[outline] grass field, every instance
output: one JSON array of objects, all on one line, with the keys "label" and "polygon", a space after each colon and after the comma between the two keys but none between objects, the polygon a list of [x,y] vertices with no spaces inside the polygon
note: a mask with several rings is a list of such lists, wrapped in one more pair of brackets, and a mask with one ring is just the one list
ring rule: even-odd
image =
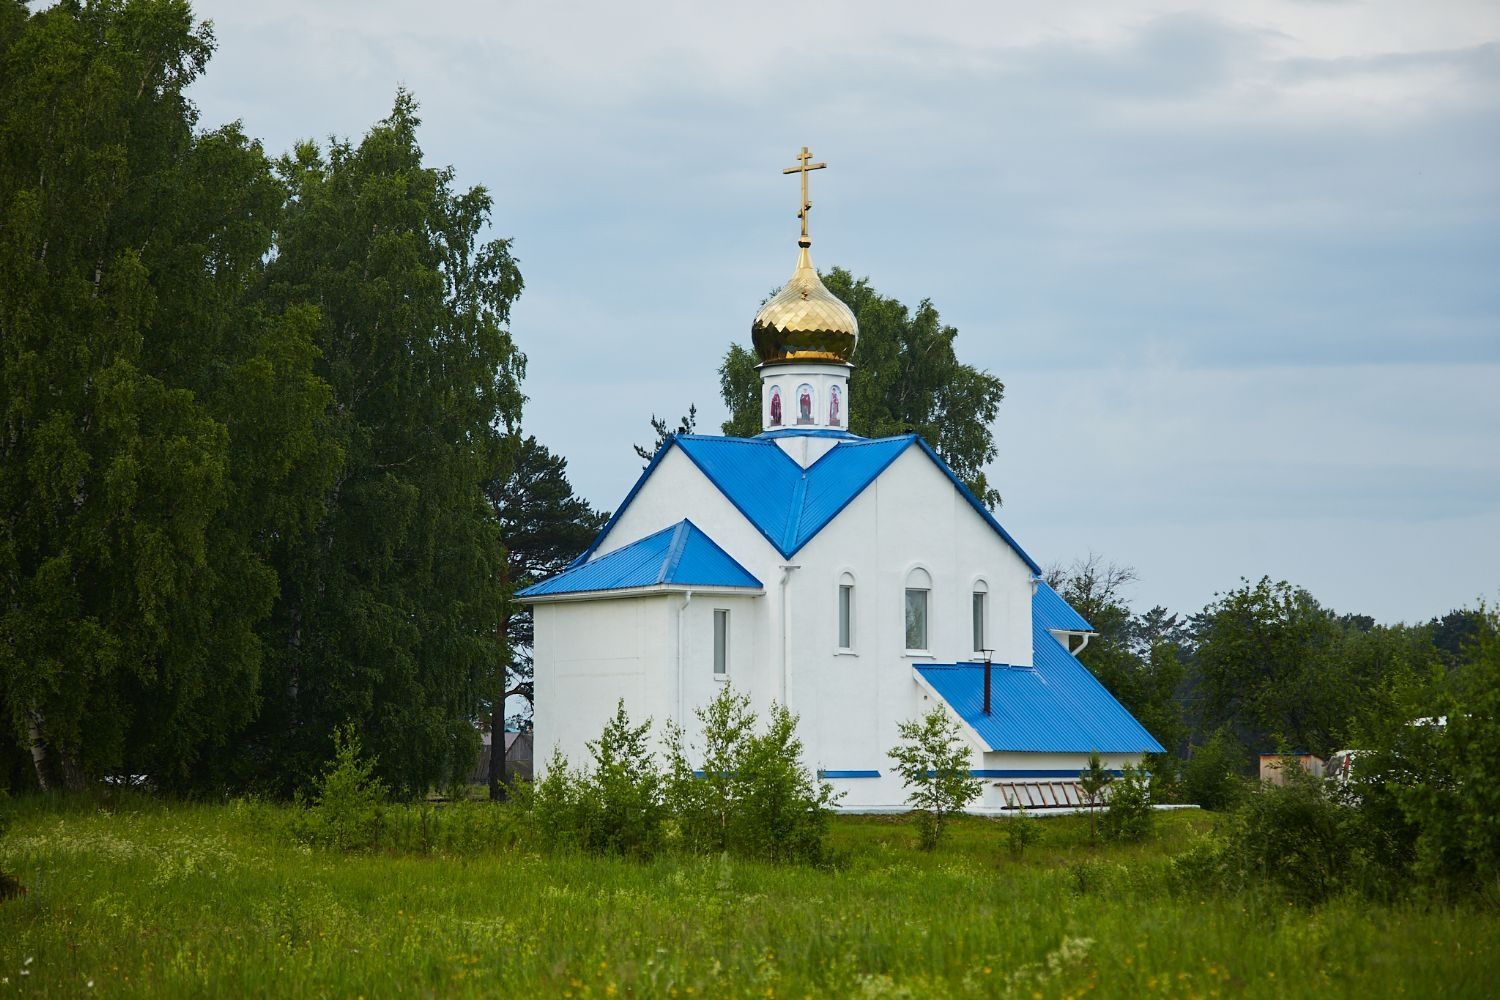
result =
[{"label": "grass field", "polygon": [[289,833],[291,810],[258,804],[202,805],[29,800],[12,803],[15,822],[0,844],[0,866],[20,876],[30,892],[0,905],[0,995],[300,996],[483,995],[603,997],[1248,996],[1385,997],[1494,996],[1500,980],[1500,924],[1492,913],[1432,906],[1380,907],[1352,898],[1305,910],[1259,896],[1208,898],[1169,889],[1168,860],[1212,825],[1213,817],[1192,811],[1163,814],[1154,840],[1138,847],[1090,847],[1083,817],[1047,819],[1042,841],[1017,862],[1005,850],[1001,822],[962,819],[936,854],[919,853],[912,830],[899,819],[842,817],[833,822],[832,840],[847,862],[830,871],[678,856],[653,862],[545,856],[519,848],[468,846],[462,853],[341,855],[302,847]]}]

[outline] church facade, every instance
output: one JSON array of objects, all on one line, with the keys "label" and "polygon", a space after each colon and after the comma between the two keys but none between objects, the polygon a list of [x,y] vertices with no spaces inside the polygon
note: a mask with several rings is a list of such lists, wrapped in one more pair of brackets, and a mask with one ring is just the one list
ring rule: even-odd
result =
[{"label": "church facade", "polygon": [[843,793],[841,809],[903,809],[907,793],[885,753],[899,741],[897,726],[939,705],[959,722],[984,790],[973,811],[1064,808],[1078,805],[1077,775],[1095,750],[1112,770],[1162,748],[1073,655],[1093,635],[1089,624],[1043,581],[1040,567],[919,436],[865,439],[849,433],[848,381],[859,330],[852,312],[822,285],[808,255],[806,171],[818,168],[804,150],[799,165],[804,190],[799,258],[790,282],[760,310],[751,327],[762,381],[762,433],[751,439],[681,434],[666,441],[598,537],[565,571],[518,594],[535,612],[535,735],[539,768],[555,746],[577,765],[621,698],[633,718],[677,722],[693,740],[699,730],[695,711],[727,685],[748,696],[758,713],[777,701],[797,713],[808,765]]}]

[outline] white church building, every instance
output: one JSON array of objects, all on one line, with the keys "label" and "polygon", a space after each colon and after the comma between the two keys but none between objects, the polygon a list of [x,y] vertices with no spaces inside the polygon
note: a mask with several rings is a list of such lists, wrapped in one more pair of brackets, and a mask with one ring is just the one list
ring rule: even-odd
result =
[{"label": "white church building", "polygon": [[1095,750],[1112,770],[1162,748],[1073,655],[1093,635],[1089,624],[1042,580],[1040,567],[919,436],[866,439],[850,433],[848,381],[858,335],[856,317],[821,282],[808,255],[806,182],[809,158],[804,148],[801,251],[791,280],[756,315],[752,328],[762,386],[762,433],[750,438],[679,434],[664,443],[596,540],[565,571],[518,594],[535,612],[535,743],[539,768],[555,746],[578,765],[621,698],[634,720],[675,721],[693,738],[699,728],[694,712],[730,683],[761,713],[775,701],[797,713],[808,766],[844,793],[839,807],[851,810],[903,809],[907,794],[886,753],[899,742],[897,726],[939,705],[960,724],[984,791],[973,812],[1076,807],[1077,775]]}]

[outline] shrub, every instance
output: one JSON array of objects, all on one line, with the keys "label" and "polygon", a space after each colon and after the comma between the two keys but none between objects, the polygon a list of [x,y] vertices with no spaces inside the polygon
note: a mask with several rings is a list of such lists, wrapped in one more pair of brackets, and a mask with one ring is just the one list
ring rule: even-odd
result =
[{"label": "shrub", "polygon": [[1102,826],[1106,839],[1118,842],[1136,842],[1144,839],[1153,831],[1154,813],[1151,806],[1149,777],[1142,765],[1124,765],[1121,776],[1111,783]]},{"label": "shrub", "polygon": [[783,706],[773,703],[765,729],[746,736],[735,773],[737,798],[730,824],[732,846],[745,855],[769,860],[814,863],[825,860],[824,847],[829,808],[838,798],[829,784],[819,781],[802,762],[803,745],[796,735],[797,716]]},{"label": "shrub", "polygon": [[910,793],[907,801],[917,808],[919,840],[923,850],[934,850],[938,844],[948,815],[961,810],[980,794],[983,784],[970,774],[970,748],[963,739],[959,725],[940,707],[935,707],[918,719],[900,723],[897,730],[904,741],[888,752]]},{"label": "shrub", "polygon": [[308,813],[303,830],[305,839],[341,850],[356,850],[373,846],[379,837],[384,807],[388,797],[386,785],[374,776],[376,759],[361,757],[361,741],[351,723],[334,730],[334,756],[315,783],[315,804]]},{"label": "shrub", "polygon": [[584,804],[585,777],[571,768],[559,749],[554,747],[541,779],[532,784],[529,815],[536,834],[542,845],[554,850],[579,849],[586,847],[587,810]]},{"label": "shrub", "polygon": [[1247,784],[1241,773],[1247,758],[1247,752],[1226,725],[1217,729],[1203,745],[1192,749],[1190,756],[1182,771],[1182,788],[1186,799],[1206,809],[1217,810],[1232,808],[1245,794]]},{"label": "shrub", "polygon": [[1100,757],[1097,751],[1091,751],[1088,767],[1079,773],[1079,784],[1083,799],[1089,810],[1091,843],[1097,843],[1097,829],[1096,816],[1098,808],[1104,798],[1107,787],[1113,779],[1111,774],[1104,768]]},{"label": "shrub", "polygon": [[661,779],[648,746],[650,722],[632,725],[621,699],[598,739],[586,743],[594,762],[588,774],[571,768],[559,749],[554,749],[541,779],[529,794],[531,822],[542,844],[553,849],[579,848],[595,853],[650,857],[662,846],[666,813]]},{"label": "shrub", "polygon": [[695,768],[682,730],[669,728],[665,799],[685,849],[692,851],[723,851],[775,861],[817,862],[827,860],[824,844],[828,808],[836,798],[830,785],[819,781],[801,762],[803,747],[796,734],[797,717],[780,705],[773,705],[764,731],[756,732],[756,716],[750,711],[748,698],[726,685],[715,699],[696,713],[703,727],[702,768]]},{"label": "shrub", "polygon": [[1151,796],[1154,803],[1180,803],[1184,801],[1183,773],[1183,760],[1171,752],[1159,754],[1146,754],[1143,758],[1150,775]]},{"label": "shrub", "polygon": [[726,684],[711,702],[695,712],[702,726],[704,746],[700,768],[694,768],[684,732],[675,725],[668,726],[667,745],[668,767],[664,785],[665,798],[684,848],[696,852],[729,850],[733,819],[741,794],[741,772],[745,743],[754,730],[755,718],[749,707],[749,699]]},{"label": "shrub", "polygon": [[758,732],[746,698],[725,687],[714,701],[697,712],[704,725],[705,750],[702,769],[694,767],[683,732],[674,726],[667,727],[667,771],[663,776],[646,746],[650,723],[631,727],[622,701],[600,739],[589,744],[596,765],[590,775],[573,771],[557,750],[531,795],[532,820],[542,842],[551,847],[575,846],[593,852],[649,856],[669,844],[694,852],[723,851],[774,861],[822,862],[828,860],[824,847],[828,808],[836,798],[830,785],[819,781],[801,762],[804,748],[796,735],[797,716],[774,704],[764,730]]},{"label": "shrub", "polygon": [[1242,799],[1219,838],[1202,845],[1173,861],[1174,875],[1178,881],[1202,888],[1238,890],[1265,884],[1295,903],[1317,903],[1350,884],[1358,863],[1352,811],[1329,795],[1326,784],[1296,766],[1288,768],[1286,785],[1262,783]]},{"label": "shrub", "polygon": [[1022,808],[1005,819],[1004,835],[1009,854],[1015,860],[1021,860],[1027,848],[1042,840],[1043,833],[1040,820]]}]

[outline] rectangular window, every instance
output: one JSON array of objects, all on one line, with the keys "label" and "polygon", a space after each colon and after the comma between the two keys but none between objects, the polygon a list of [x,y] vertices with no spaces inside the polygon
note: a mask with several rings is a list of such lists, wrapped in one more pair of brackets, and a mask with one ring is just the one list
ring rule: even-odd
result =
[{"label": "rectangular window", "polygon": [[729,626],[729,609],[714,609],[714,675],[719,676],[727,676],[728,658]]},{"label": "rectangular window", "polygon": [[923,589],[906,589],[905,596],[906,648],[910,650],[928,650],[928,591]]},{"label": "rectangular window", "polygon": [[847,650],[852,648],[852,585],[840,585],[839,590],[838,619],[838,645],[840,649]]},{"label": "rectangular window", "polygon": [[972,596],[973,636],[973,650],[977,652],[986,650],[985,621],[985,593],[976,591]]}]

